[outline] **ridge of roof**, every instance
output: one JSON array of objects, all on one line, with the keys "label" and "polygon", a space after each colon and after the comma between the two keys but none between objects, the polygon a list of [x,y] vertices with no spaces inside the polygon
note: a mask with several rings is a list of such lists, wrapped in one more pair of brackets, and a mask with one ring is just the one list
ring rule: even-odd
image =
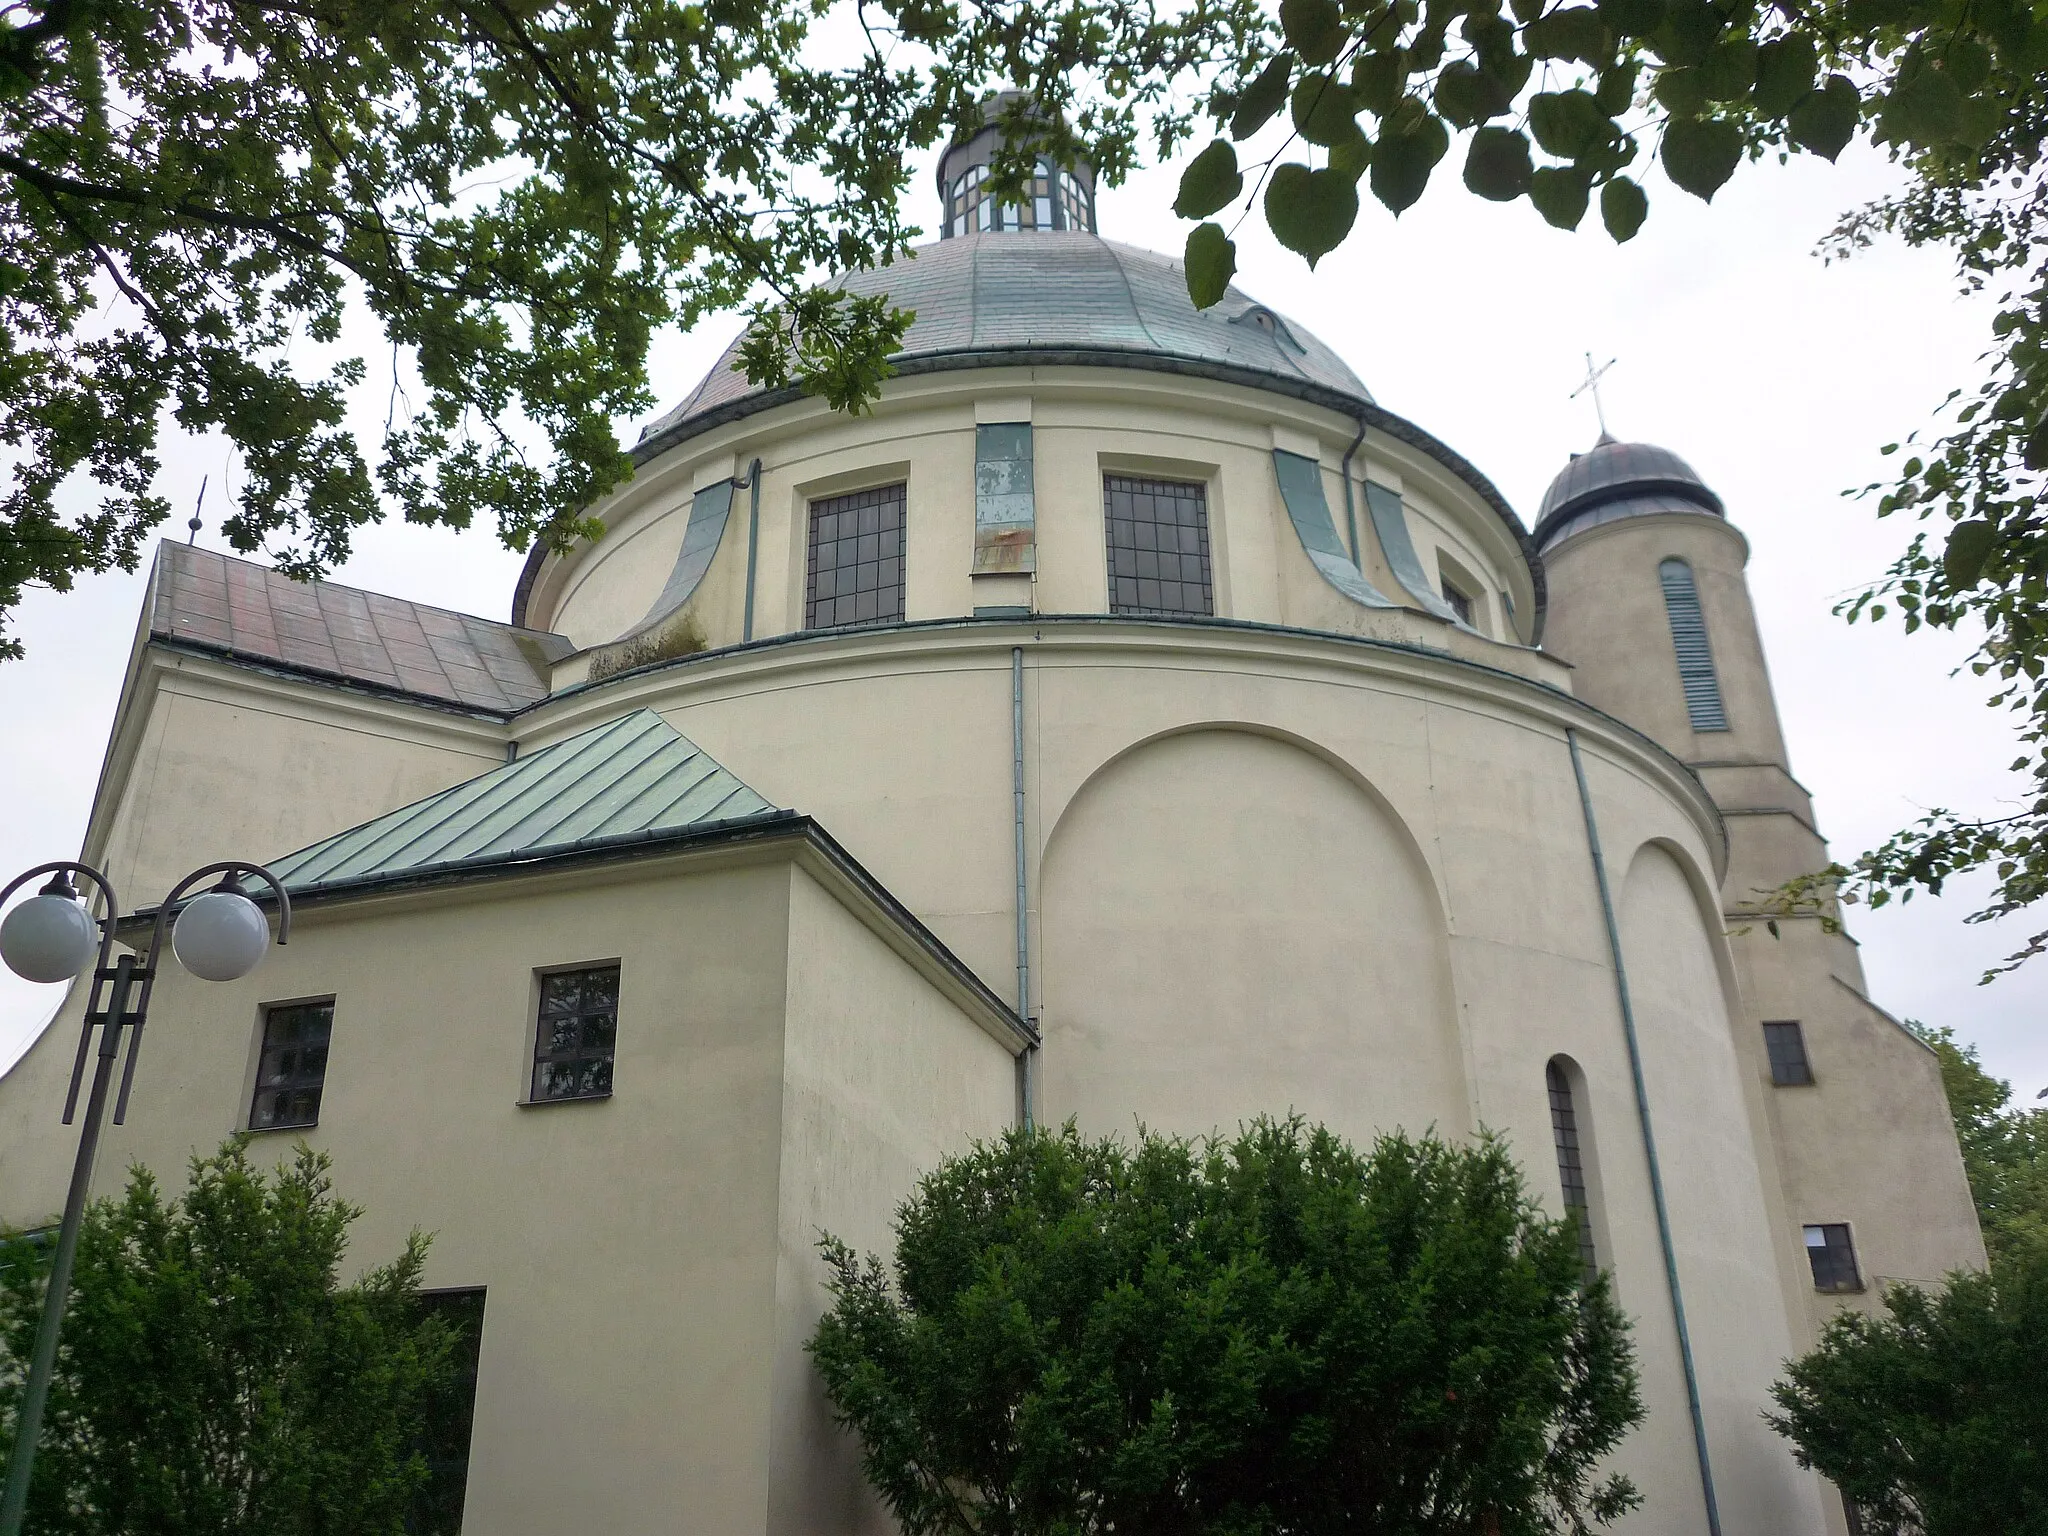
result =
[{"label": "ridge of roof", "polygon": [[236,658],[365,685],[435,703],[508,715],[547,696],[551,664],[575,649],[566,637],[327,581],[301,583],[261,564],[167,540],[158,545],[148,623],[150,637]]},{"label": "ridge of roof", "polygon": [[643,707],[272,861],[269,868],[295,894],[466,865],[507,862],[639,838],[790,814],[774,806],[653,712]]}]

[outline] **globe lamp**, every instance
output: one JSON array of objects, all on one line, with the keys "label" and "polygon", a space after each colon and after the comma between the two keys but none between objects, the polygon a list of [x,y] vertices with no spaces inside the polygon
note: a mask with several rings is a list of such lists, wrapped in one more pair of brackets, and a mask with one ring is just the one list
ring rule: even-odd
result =
[{"label": "globe lamp", "polygon": [[176,918],[172,935],[173,953],[188,972],[207,981],[233,981],[250,973],[262,959],[270,938],[267,921],[258,906],[239,891],[216,889],[194,898]]},{"label": "globe lamp", "polygon": [[0,959],[16,974],[31,982],[48,983],[67,981],[77,976],[89,962],[99,939],[94,921],[75,897],[45,891],[16,905],[0,923]]}]

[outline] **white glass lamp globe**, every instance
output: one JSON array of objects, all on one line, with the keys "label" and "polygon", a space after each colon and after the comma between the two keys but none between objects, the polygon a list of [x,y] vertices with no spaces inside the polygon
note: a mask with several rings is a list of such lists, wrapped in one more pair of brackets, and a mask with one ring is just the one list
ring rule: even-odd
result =
[{"label": "white glass lamp globe", "polygon": [[209,981],[233,981],[250,973],[262,959],[270,938],[267,920],[255,903],[237,892],[214,890],[194,898],[176,918],[173,929],[173,950],[178,960],[191,974]]},{"label": "white glass lamp globe", "polygon": [[69,981],[87,966],[99,939],[94,921],[78,901],[54,894],[38,894],[16,905],[0,923],[0,955],[10,970],[28,981],[43,983]]}]

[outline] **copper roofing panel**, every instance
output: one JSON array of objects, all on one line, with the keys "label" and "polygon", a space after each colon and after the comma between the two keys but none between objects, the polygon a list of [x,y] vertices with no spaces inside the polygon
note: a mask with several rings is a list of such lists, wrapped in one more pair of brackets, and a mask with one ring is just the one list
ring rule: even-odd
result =
[{"label": "copper roofing panel", "polygon": [[549,664],[574,649],[561,637],[327,582],[298,583],[268,567],[167,541],[158,548],[150,634],[235,656],[293,667],[466,708],[507,714],[547,696]]},{"label": "copper roofing panel", "polygon": [[784,814],[649,710],[638,710],[272,862],[269,867],[291,891],[383,880],[460,867],[493,865],[740,820]]}]

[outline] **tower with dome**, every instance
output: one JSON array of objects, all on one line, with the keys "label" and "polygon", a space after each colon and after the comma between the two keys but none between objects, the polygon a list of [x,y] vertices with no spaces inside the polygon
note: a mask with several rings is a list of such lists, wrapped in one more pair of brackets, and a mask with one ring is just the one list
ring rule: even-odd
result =
[{"label": "tower with dome", "polygon": [[[137,1160],[167,1175],[240,1128],[280,1155],[298,1138],[330,1153],[366,1255],[433,1231],[427,1285],[479,1301],[483,1320],[463,1499],[470,1532],[884,1532],[802,1349],[826,1299],[816,1233],[884,1251],[894,1206],[938,1159],[1020,1121],[1199,1134],[1291,1109],[1363,1143],[1385,1129],[1503,1133],[1551,1209],[1576,1211],[1634,1326],[1648,1416],[1616,1458],[1647,1496],[1623,1532],[1843,1533],[1844,1506],[1761,1421],[1770,1384],[1838,1307],[1875,1307],[1880,1286],[1982,1264],[1982,1249],[1933,1055],[1866,995],[1853,939],[1815,917],[1745,922],[1756,896],[1826,862],[1810,799],[1790,772],[1746,581],[1738,522],[1677,454],[1606,438],[1559,471],[1531,532],[1483,475],[1442,439],[1381,407],[1342,359],[1298,322],[1237,289],[1198,313],[1175,261],[1097,235],[1092,176],[1045,166],[1022,204],[989,194],[993,128],[950,148],[939,169],[944,235],[892,267],[844,279],[917,314],[873,412],[851,418],[795,391],[753,390],[725,358],[638,442],[634,477],[592,510],[604,536],[527,562],[504,621],[440,610],[167,543],[159,549],[83,851],[124,890],[148,890],[224,851],[265,858],[294,893],[292,942],[242,982],[157,984],[147,1086],[100,1158],[103,1190]],[[60,1205],[73,1144],[58,1124],[82,993],[0,1083],[0,1221],[33,1226]]]}]

